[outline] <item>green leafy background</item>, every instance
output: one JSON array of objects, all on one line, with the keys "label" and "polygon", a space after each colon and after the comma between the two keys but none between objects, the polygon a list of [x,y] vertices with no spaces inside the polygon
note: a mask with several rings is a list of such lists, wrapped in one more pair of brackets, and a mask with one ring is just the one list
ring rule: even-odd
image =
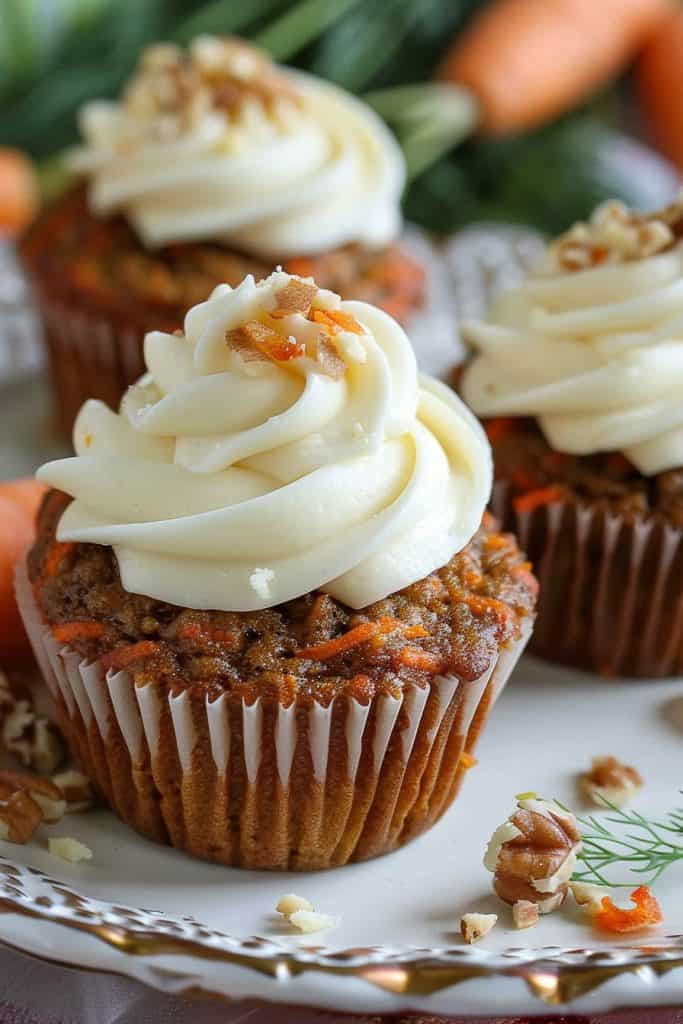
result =
[{"label": "green leafy background", "polygon": [[554,232],[586,213],[598,200],[615,193],[638,205],[638,181],[611,180],[595,156],[609,141],[620,103],[600,101],[532,134],[505,140],[470,140],[454,148],[454,143],[468,132],[472,112],[445,105],[437,87],[386,94],[386,89],[429,80],[447,45],[485,0],[213,0],[192,3],[179,0],[0,0],[0,144],[22,147],[50,167],[49,158],[77,139],[76,111],[87,98],[115,96],[133,68],[142,45],[156,39],[172,39],[184,43],[198,33],[243,33],[271,52],[276,59],[306,68],[370,99],[388,119],[405,148],[414,175],[404,198],[408,216],[433,231],[450,231],[467,222],[481,218],[526,222]]}]

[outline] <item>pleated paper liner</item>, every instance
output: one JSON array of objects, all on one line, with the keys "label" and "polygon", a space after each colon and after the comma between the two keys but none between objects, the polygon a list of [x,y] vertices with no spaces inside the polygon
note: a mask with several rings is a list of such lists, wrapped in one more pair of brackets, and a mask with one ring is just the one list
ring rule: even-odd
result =
[{"label": "pleated paper liner", "polygon": [[516,533],[520,547],[525,550],[540,584],[538,612],[529,650],[546,659],[611,676],[636,677],[666,677],[683,673],[683,532],[658,517],[629,519],[611,512],[603,506],[559,501],[530,510],[515,510],[508,484],[504,480],[495,484],[490,508],[506,529]]},{"label": "pleated paper liner", "polygon": [[305,870],[326,868],[371,858],[398,848],[433,825],[455,799],[467,768],[463,754],[472,752],[490,710],[526,644],[532,621],[524,622],[522,636],[502,650],[487,672],[473,682],[443,675],[424,689],[408,685],[399,698],[381,694],[365,704],[343,695],[325,705],[301,697],[288,706],[262,698],[249,705],[227,692],[213,701],[190,689],[172,695],[160,682],[135,687],[129,672],[105,673],[99,663],[85,663],[75,651],[57,644],[42,618],[23,567],[16,573],[17,598],[34,651],[56,705],[58,720],[77,759],[115,812],[140,833],[206,859],[245,868]]}]

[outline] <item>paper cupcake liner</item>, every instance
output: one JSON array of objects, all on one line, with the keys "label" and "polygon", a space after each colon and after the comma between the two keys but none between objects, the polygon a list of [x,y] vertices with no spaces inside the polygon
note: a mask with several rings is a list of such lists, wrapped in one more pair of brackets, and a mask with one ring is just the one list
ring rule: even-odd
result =
[{"label": "paper cupcake liner", "polygon": [[424,689],[408,685],[399,697],[381,694],[364,704],[344,694],[325,705],[301,697],[287,706],[262,697],[250,704],[226,692],[212,701],[189,689],[174,694],[155,681],[137,687],[127,671],[105,673],[100,663],[85,663],[77,652],[56,643],[35,602],[24,568],[16,574],[17,599],[33,649],[56,705],[58,719],[75,756],[117,814],[140,833],[203,858],[245,868],[311,870],[367,859],[393,850],[432,826],[454,800],[466,770],[462,754],[472,752],[486,718],[526,644],[531,624],[525,623],[521,638],[504,648],[485,674],[472,682],[444,675]]},{"label": "paper cupcake liner", "polygon": [[540,583],[539,608],[529,651],[549,660],[595,671],[608,676],[659,677],[678,675],[683,671],[683,532],[658,518],[632,520],[599,506],[559,501],[531,510],[515,511],[508,484],[502,480],[494,485],[491,508],[504,527],[516,533],[521,548],[528,554]]},{"label": "paper cupcake liner", "polygon": [[76,309],[63,302],[43,295],[40,302],[59,427],[63,433],[69,434],[81,405],[89,398],[99,398],[115,410],[127,387],[140,377],[144,371],[143,352],[142,348],[144,333],[130,326],[122,327],[91,312]]}]

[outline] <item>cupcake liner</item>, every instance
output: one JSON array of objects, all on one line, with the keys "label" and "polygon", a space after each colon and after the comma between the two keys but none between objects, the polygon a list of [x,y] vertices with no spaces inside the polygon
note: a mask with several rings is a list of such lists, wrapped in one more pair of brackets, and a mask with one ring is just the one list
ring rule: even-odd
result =
[{"label": "cupcake liner", "polygon": [[78,411],[87,398],[98,398],[115,409],[127,387],[138,379],[144,371],[142,343],[144,333],[129,326],[123,327],[94,313],[73,308],[64,302],[43,294],[40,298],[40,307],[43,319],[45,338],[60,430],[69,434]]},{"label": "cupcake liner", "polygon": [[520,638],[503,649],[482,677],[468,682],[453,676],[440,676],[424,689],[409,684],[398,697],[381,693],[364,704],[343,694],[324,705],[302,696],[287,706],[263,697],[250,704],[226,692],[213,701],[189,688],[174,695],[156,681],[137,686],[127,671],[105,673],[99,662],[85,663],[74,650],[59,645],[43,622],[24,568],[16,574],[17,599],[31,643],[57,707],[57,716],[75,755],[118,816],[143,834],[201,857],[245,868],[311,870],[367,859],[393,850],[431,826],[454,800],[465,772],[462,755],[472,751],[487,716],[527,642],[532,622],[524,622]]},{"label": "cupcake liner", "polygon": [[658,517],[631,519],[612,513],[602,505],[560,501],[531,510],[515,511],[508,482],[498,481],[494,486],[490,510],[513,533],[533,564],[540,586],[539,608],[529,651],[549,660],[591,670],[610,676],[662,677],[680,674],[683,669],[683,532]]}]

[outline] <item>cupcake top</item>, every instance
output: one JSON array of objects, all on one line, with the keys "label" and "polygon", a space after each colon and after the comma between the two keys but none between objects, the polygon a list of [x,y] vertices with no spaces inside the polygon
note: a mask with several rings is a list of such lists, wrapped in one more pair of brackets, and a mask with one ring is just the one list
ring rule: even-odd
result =
[{"label": "cupcake top", "polygon": [[486,322],[465,324],[464,333],[477,352],[463,377],[462,390],[467,402],[480,416],[535,416],[549,444],[558,452],[580,455],[608,452],[622,452],[645,476],[683,466],[683,252],[678,240],[683,232],[683,196],[668,208],[649,215],[633,213],[615,200],[599,206],[588,223],[579,223],[549,246],[545,261],[525,283],[500,298]]},{"label": "cupcake top", "polygon": [[351,242],[380,247],[394,239],[401,229],[400,198],[405,176],[401,150],[386,126],[366,105],[333,85],[303,73],[274,65],[266,55],[235,38],[198,37],[186,52],[171,44],[158,44],[144,51],[136,72],[119,102],[97,101],[86,104],[80,118],[84,146],[72,156],[73,167],[89,176],[89,203],[95,216],[123,212],[144,244],[151,247],[182,241],[222,241],[258,256],[283,258],[294,253],[317,252]]},{"label": "cupcake top", "polygon": [[145,341],[146,375],[125,394],[118,416],[100,402],[87,401],[76,421],[74,439],[77,457],[50,463],[39,470],[38,478],[75,497],[60,520],[58,539],[113,546],[125,590],[190,608],[244,611],[267,608],[320,588],[353,608],[362,608],[428,575],[465,546],[481,522],[491,485],[490,451],[479,424],[450,390],[429,378],[418,379],[414,355],[405,333],[391,317],[366,303],[346,301],[306,280],[277,271],[258,285],[248,276],[236,290],[224,285],[186,315],[183,333],[150,332]]}]

